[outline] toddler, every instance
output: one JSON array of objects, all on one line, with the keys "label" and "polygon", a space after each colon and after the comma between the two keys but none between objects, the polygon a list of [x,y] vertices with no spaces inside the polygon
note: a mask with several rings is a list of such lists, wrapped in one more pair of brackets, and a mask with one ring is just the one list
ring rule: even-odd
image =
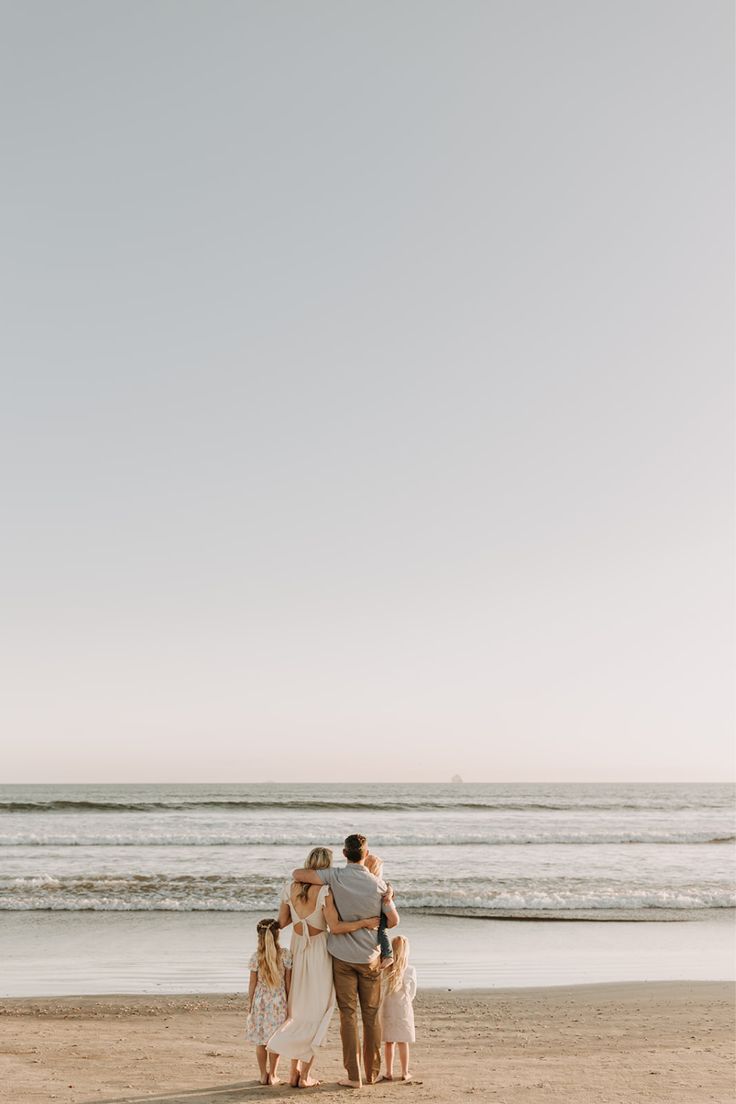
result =
[{"label": "toddler", "polygon": [[[386,917],[383,910],[380,915],[379,926],[377,933],[377,942],[380,949],[381,969],[385,969],[390,966],[393,956],[392,946],[387,934]],[[364,861],[366,869],[378,879],[382,879],[383,861],[379,856],[369,852]],[[392,886],[387,885],[387,893],[393,896]]]}]

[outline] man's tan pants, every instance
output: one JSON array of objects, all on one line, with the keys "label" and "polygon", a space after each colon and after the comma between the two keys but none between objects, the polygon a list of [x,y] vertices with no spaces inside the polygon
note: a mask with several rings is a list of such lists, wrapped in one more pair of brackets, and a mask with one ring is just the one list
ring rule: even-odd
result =
[{"label": "man's tan pants", "polygon": [[380,959],[377,955],[372,963],[349,963],[333,958],[333,973],[337,1004],[339,1009],[343,1058],[348,1080],[361,1082],[359,1058],[359,1040],[357,1020],[357,1006],[359,1001],[363,1028],[363,1058],[366,1082],[371,1083],[378,1078],[380,1072],[381,1052],[381,1030],[379,1016],[381,989]]}]

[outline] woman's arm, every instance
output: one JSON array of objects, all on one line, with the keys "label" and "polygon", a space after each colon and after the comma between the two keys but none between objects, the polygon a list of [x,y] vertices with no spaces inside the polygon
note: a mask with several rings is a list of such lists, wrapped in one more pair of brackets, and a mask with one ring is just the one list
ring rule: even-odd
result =
[{"label": "woman's arm", "polygon": [[353,932],[363,929],[370,929],[377,930],[380,918],[378,916],[351,922],[343,922],[340,918],[334,903],[331,893],[326,896],[324,905],[325,915],[330,932],[334,934],[340,934]]},{"label": "woman's arm", "polygon": [[252,1009],[253,1000],[256,988],[258,976],[257,971],[250,970],[250,975],[248,996],[248,1011],[250,1012]]}]

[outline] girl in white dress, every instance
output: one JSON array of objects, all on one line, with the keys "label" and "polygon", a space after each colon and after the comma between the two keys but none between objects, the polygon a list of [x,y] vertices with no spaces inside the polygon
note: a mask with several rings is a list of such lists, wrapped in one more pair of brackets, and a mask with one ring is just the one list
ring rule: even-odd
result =
[{"label": "girl in white dress", "polygon": [[392,964],[385,971],[384,993],[381,1010],[385,1065],[384,1080],[393,1080],[394,1047],[398,1047],[402,1081],[409,1081],[413,1078],[409,1070],[409,1044],[415,1041],[413,1002],[417,988],[416,970],[408,963],[409,943],[405,937],[397,936],[392,940],[393,958]]},{"label": "girl in white dress", "polygon": [[[282,928],[293,924],[291,947],[292,957],[292,971],[287,1020],[268,1041],[269,1052],[291,1058],[290,1084],[294,1087],[310,1087],[320,1084],[309,1076],[317,1049],[324,1041],[335,1004],[332,958],[327,950],[327,927],[332,933],[351,932],[364,928],[378,928],[379,917],[351,922],[341,922],[328,886],[292,883],[285,885],[279,912],[279,923]],[[304,865],[306,869],[324,869],[332,865],[332,850],[319,846],[311,851]]]}]

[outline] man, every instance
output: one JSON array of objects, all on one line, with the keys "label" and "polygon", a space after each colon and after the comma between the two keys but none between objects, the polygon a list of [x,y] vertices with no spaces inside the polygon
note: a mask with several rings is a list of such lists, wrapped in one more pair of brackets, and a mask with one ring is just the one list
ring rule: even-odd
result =
[{"label": "man", "polygon": [[[364,929],[350,933],[329,935],[327,947],[333,958],[333,973],[337,1003],[340,1013],[341,1036],[347,1079],[339,1082],[343,1086],[361,1088],[357,1008],[359,1002],[363,1027],[363,1064],[366,1083],[373,1083],[378,1079],[380,1068],[381,1033],[378,1017],[381,993],[381,970],[375,930]],[[386,924],[390,929],[399,923],[399,915],[384,882],[374,877],[364,866],[368,851],[366,837],[355,833],[345,838],[343,853],[347,861],[346,867],[314,870],[302,868],[293,871],[294,881],[329,885],[341,920],[352,921],[378,916],[383,909],[386,915]]]}]

